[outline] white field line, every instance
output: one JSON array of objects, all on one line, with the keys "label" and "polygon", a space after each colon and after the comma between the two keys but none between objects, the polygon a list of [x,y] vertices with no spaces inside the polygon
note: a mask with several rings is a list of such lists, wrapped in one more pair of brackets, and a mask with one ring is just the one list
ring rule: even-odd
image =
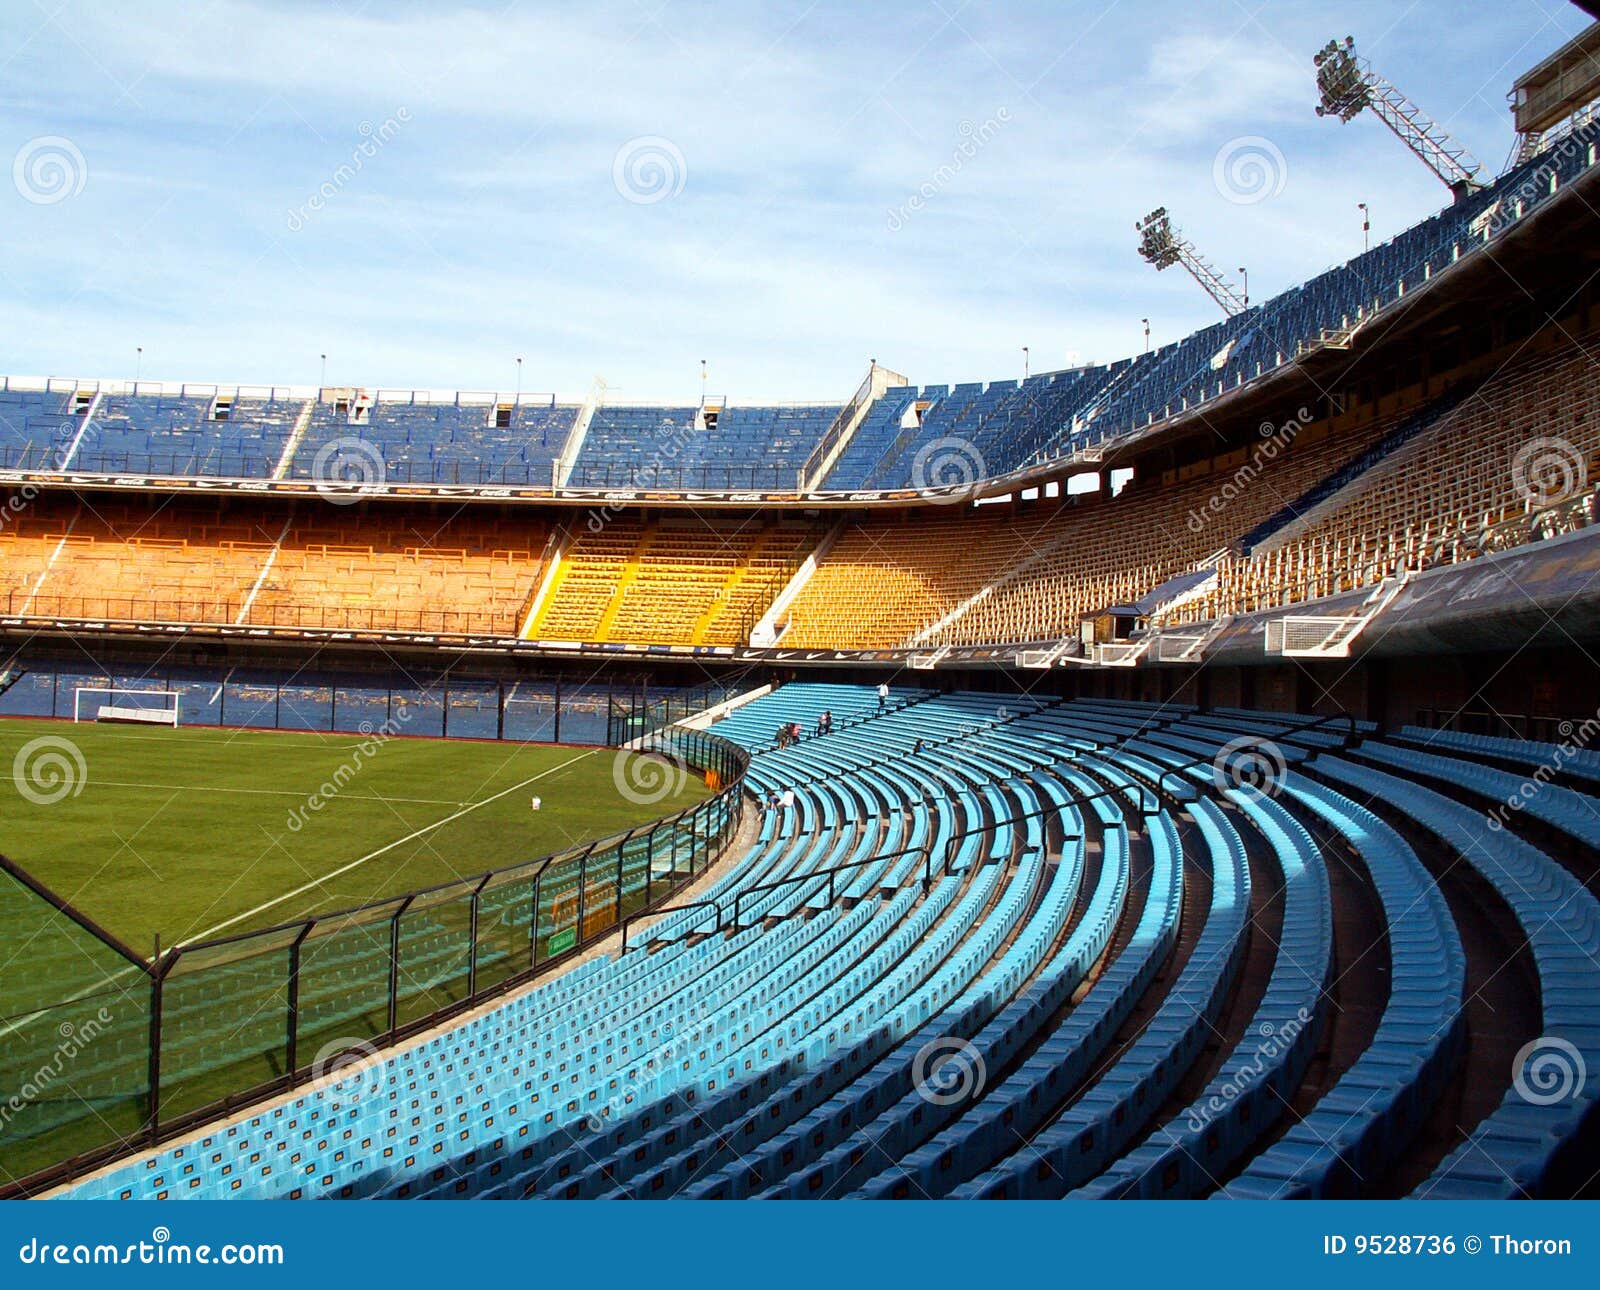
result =
[{"label": "white field line", "polygon": [[[230,737],[226,741],[230,747],[243,743],[277,741],[279,747],[301,744],[325,752],[338,750],[338,745],[330,746],[328,740],[356,742],[376,736],[376,729],[365,734],[357,730],[307,730],[287,728],[241,727],[190,724],[179,731],[184,736],[199,734]],[[81,723],[92,727],[95,735],[117,743],[170,741],[175,737],[170,730],[153,731],[141,726],[94,723]],[[0,715],[0,733],[5,731],[9,722],[43,722],[57,719],[20,714]]]},{"label": "white field line", "polygon": [[312,881],[239,914],[179,943],[180,947],[208,939],[231,926],[314,889],[383,855],[525,787],[584,758],[595,755],[601,749],[591,749],[541,772],[521,782],[413,832],[338,868]]}]

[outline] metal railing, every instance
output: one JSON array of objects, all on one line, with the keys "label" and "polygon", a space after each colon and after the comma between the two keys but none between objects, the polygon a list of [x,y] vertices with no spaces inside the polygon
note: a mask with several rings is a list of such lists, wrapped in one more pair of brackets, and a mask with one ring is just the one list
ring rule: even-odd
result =
[{"label": "metal railing", "polygon": [[[163,478],[272,479],[279,459],[226,453],[205,454],[189,453],[144,454],[81,449],[65,469],[60,464],[66,444],[36,443],[0,453],[0,469],[85,475],[94,474]],[[563,486],[573,490],[640,490],[669,493],[699,490],[717,492],[753,491],[795,493],[802,489],[800,467],[728,463],[676,465],[614,461],[578,463]],[[555,490],[556,462],[498,463],[491,461],[428,462],[385,461],[381,480],[372,481],[372,488],[404,486],[516,487]],[[278,483],[312,485],[318,481],[296,469]]]},{"label": "metal railing", "polygon": [[1570,738],[1575,721],[1546,714],[1508,713],[1490,709],[1483,710],[1424,708],[1417,711],[1414,724],[1429,729],[1492,737],[1557,744],[1561,744]]},{"label": "metal railing", "polygon": [[579,462],[568,476],[565,487],[570,490],[592,489],[596,490],[617,489],[669,492],[688,490],[727,491],[767,491],[791,493],[800,491],[800,475],[798,467],[722,464],[667,465],[653,462],[631,463],[612,462]]},{"label": "metal railing", "polygon": [[800,480],[805,487],[814,488],[823,481],[818,475],[822,464],[840,441],[862,407],[872,398],[878,365],[874,363],[849,401],[842,407],[809,455],[800,472]]},{"label": "metal railing", "polygon": [[93,597],[34,595],[25,590],[7,592],[0,600],[0,615],[23,618],[327,630],[466,636],[515,636],[517,623],[504,615],[448,610],[424,610],[320,604],[261,604],[232,598],[107,596]]},{"label": "metal railing", "polygon": [[[227,453],[142,453],[103,451],[85,445],[64,469],[60,463],[64,445],[35,444],[0,454],[0,469],[24,471],[159,477],[271,480],[279,459]],[[433,485],[444,486],[519,486],[543,489],[553,488],[553,463],[504,464],[482,461],[444,462],[386,462],[382,477],[373,486]],[[308,474],[291,473],[280,483],[309,485],[317,482]]]}]

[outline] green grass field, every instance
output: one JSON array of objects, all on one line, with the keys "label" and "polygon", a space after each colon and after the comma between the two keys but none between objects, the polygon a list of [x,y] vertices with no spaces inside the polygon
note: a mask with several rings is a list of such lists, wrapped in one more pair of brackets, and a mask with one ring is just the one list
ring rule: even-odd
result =
[{"label": "green grass field", "polygon": [[[0,850],[141,953],[149,953],[158,933],[164,945],[289,921],[526,860],[666,815],[708,796],[699,777],[672,778],[672,792],[652,802],[629,801],[614,778],[617,752],[572,747],[208,729],[169,729],[0,719]],[[40,739],[69,741],[76,750],[37,743]]]}]

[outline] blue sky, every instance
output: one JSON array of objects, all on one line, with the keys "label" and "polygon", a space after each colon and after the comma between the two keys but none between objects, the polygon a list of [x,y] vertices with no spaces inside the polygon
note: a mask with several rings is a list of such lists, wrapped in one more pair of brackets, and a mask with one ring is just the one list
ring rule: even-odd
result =
[{"label": "blue sky", "polygon": [[[12,184],[0,186],[0,305],[5,318],[5,372],[131,378],[140,344],[144,377],[235,383],[315,383],[325,351],[329,384],[510,391],[522,356],[523,388],[579,397],[601,376],[613,399],[696,400],[706,358],[710,391],[741,400],[843,400],[874,358],[921,383],[1018,377],[1026,344],[1036,371],[1138,351],[1146,315],[1158,345],[1215,319],[1215,307],[1178,269],[1157,274],[1134,255],[1133,221],[1163,202],[1219,268],[1247,267],[1259,300],[1361,250],[1359,201],[1368,201],[1379,241],[1441,207],[1449,195],[1370,114],[1347,126],[1315,117],[1311,55],[1331,36],[1354,35],[1365,54],[1497,173],[1513,140],[1504,96],[1515,76],[1588,23],[1577,7],[1552,0],[1391,3],[1244,2],[752,4],[630,1],[559,6],[204,0],[191,4],[6,0],[0,25],[0,154],[12,158]],[[1266,158],[1267,196],[1217,182],[1218,157]]]}]

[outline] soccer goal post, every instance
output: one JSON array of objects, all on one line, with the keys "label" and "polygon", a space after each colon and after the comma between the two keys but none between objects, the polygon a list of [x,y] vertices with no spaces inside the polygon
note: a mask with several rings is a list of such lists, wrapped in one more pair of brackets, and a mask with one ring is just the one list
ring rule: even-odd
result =
[{"label": "soccer goal post", "polygon": [[180,691],[159,689],[127,689],[115,687],[75,687],[73,719],[75,723],[88,721],[180,726]]}]

